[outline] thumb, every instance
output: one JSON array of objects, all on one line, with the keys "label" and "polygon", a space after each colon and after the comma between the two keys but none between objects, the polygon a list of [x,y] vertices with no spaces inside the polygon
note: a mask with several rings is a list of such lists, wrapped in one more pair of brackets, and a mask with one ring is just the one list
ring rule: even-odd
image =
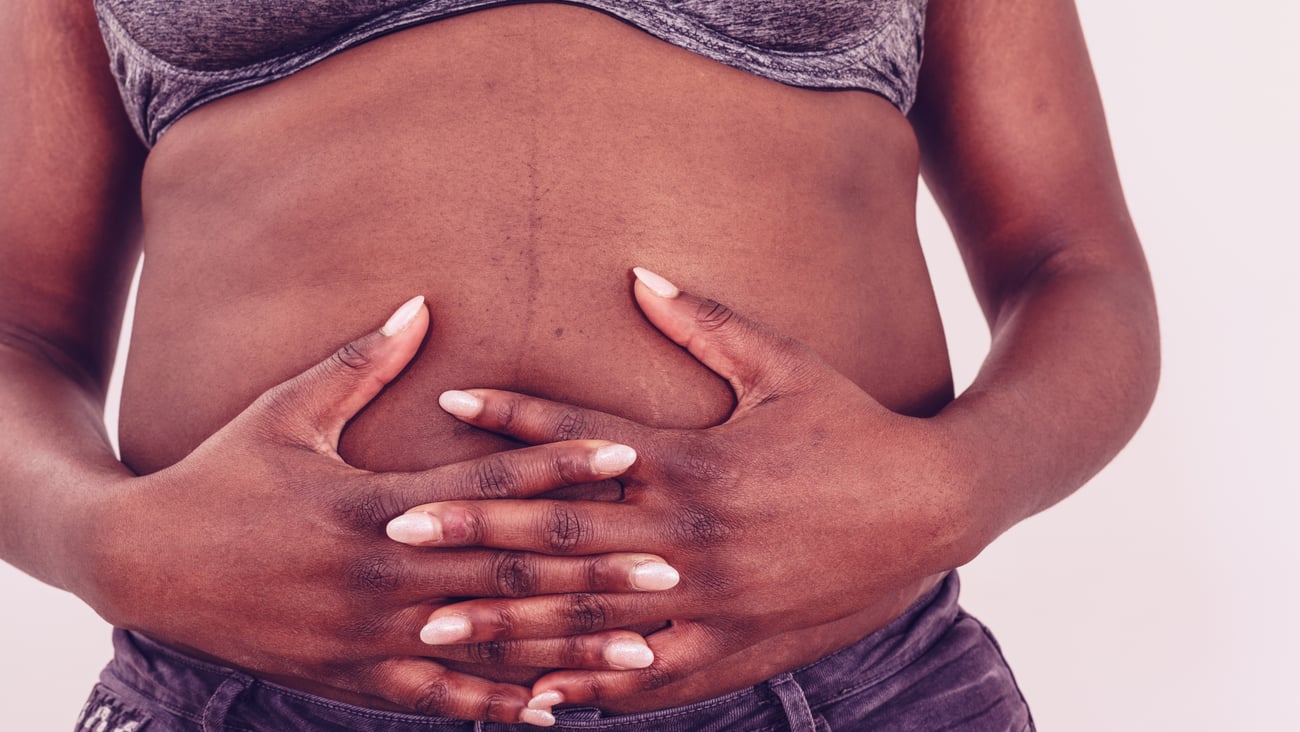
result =
[{"label": "thumb", "polygon": [[663,277],[638,266],[632,270],[636,278],[634,293],[640,307],[650,322],[666,336],[686,349],[703,364],[730,382],[738,401],[738,410],[755,406],[771,397],[793,391],[810,365],[816,362],[815,357],[795,341],[776,333],[766,326],[740,315],[724,304],[682,291]]},{"label": "thumb", "polygon": [[416,296],[399,307],[381,327],[344,345],[327,358],[296,377],[280,384],[265,393],[256,406],[270,412],[291,435],[307,442],[319,452],[335,454],[343,426],[400,373],[417,351],[430,322],[423,296]]}]

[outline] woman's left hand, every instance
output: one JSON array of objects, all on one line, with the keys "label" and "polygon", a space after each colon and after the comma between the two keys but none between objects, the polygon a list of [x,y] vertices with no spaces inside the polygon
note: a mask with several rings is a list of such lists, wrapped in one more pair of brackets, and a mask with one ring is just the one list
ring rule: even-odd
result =
[{"label": "woman's left hand", "polygon": [[[511,599],[476,599],[437,609],[421,636],[427,642],[446,645],[582,634],[671,619],[671,626],[647,637],[656,659],[650,667],[626,671],[555,671],[534,684],[535,706],[606,700],[676,684],[722,659],[773,637],[864,614],[879,627],[904,609],[924,580],[964,561],[959,530],[965,513],[952,474],[954,460],[937,422],[892,413],[802,345],[711,301],[679,290],[658,276],[639,270],[634,296],[647,317],[658,329],[732,384],[738,405],[726,423],[703,430],[656,429],[607,414],[502,391],[481,389],[443,394],[440,404],[466,423],[532,443],[594,438],[615,440],[635,447],[639,460],[619,478],[626,491],[623,502],[513,500],[432,503],[410,509],[435,518],[425,547],[481,546],[566,556],[635,551],[659,554],[681,573],[680,584],[665,592],[554,595]],[[812,658],[792,656],[787,668],[807,662],[830,649],[809,648]]]}]

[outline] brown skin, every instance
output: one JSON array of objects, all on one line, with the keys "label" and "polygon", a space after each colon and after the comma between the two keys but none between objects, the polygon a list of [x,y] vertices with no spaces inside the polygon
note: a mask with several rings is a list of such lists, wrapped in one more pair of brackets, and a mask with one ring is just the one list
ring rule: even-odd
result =
[{"label": "brown skin", "polygon": [[[703,431],[653,428],[606,414],[497,390],[474,390],[481,404],[459,415],[470,424],[534,444],[601,435],[637,446],[639,462],[618,478],[627,496],[619,503],[535,499],[436,503],[411,509],[435,517],[443,536],[416,545],[434,547],[482,546],[550,554],[596,555],[638,545],[660,552],[684,577],[673,591],[621,596],[593,592],[509,600],[478,599],[444,607],[433,618],[465,618],[473,630],[462,642],[503,641],[626,627],[672,617],[673,626],[649,636],[657,660],[649,668],[597,675],[562,670],[536,681],[534,692],[558,691],[566,702],[622,706],[620,698],[639,693],[634,702],[703,698],[769,677],[775,658],[787,670],[845,645],[844,629],[884,625],[942,577],[963,541],[957,496],[935,490],[960,474],[940,420],[907,417],[888,410],[798,342],[783,337],[713,301],[686,293],[664,300],[638,282],[635,292],[642,311],[661,331],[733,385],[738,405],[726,423]],[[817,512],[819,503],[840,507],[837,512]],[[700,666],[727,661],[701,675]],[[758,442],[778,448],[753,450]]]},{"label": "brown skin", "polygon": [[[514,722],[530,692],[465,674],[529,683],[553,667],[533,688],[616,709],[655,708],[738,688],[846,645],[887,621],[946,569],[962,564],[1010,525],[1068,495],[1114,455],[1140,423],[1154,393],[1159,355],[1150,281],[1124,204],[1072,4],[932,1],[920,99],[912,115],[923,173],[951,222],[994,333],[993,350],[975,385],[953,402],[940,330],[913,229],[916,144],[905,120],[875,96],[786,88],[675,49],[596,13],[550,4],[483,11],[398,33],[341,55],[286,80],[203,107],[177,124],[150,155],[144,185],[146,267],[123,409],[123,455],[135,472],[115,460],[103,435],[101,403],[138,213],[132,192],[144,157],[123,119],[85,3],[30,0],[0,9],[0,118],[6,134],[0,236],[6,267],[0,274],[1,556],[43,580],[75,592],[112,621],[272,678],[344,700]],[[602,622],[571,626],[573,595],[508,601],[532,608],[493,635],[544,637],[669,617],[678,623],[649,637],[658,657],[649,672],[601,672],[606,637],[533,644],[424,647],[415,636],[430,613],[488,612],[499,600],[440,608],[444,598],[506,596],[495,552],[406,548],[382,536],[384,523],[412,506],[483,494],[529,496],[551,485],[596,477],[578,470],[596,443],[574,442],[472,462],[516,443],[459,427],[432,407],[432,394],[469,385],[510,389],[612,414],[557,434],[550,420],[515,422],[507,432],[537,442],[564,436],[626,439],[640,451],[623,504],[479,502],[476,542],[559,553],[539,517],[561,505],[591,528],[581,549],[638,552],[615,558],[520,555],[529,596],[576,592],[608,609]],[[639,263],[745,311],[721,329],[694,322],[691,295],[664,301],[635,289],[647,318],[741,390],[738,404],[717,378],[646,325],[628,301],[627,268]],[[390,339],[371,336],[333,360],[337,332],[356,332],[414,292],[428,294],[437,325],[406,372],[348,427],[338,454],[331,448],[343,421],[402,367],[426,321]],[[657,553],[683,571],[683,584],[663,593],[629,593],[629,567]],[[676,498],[694,502],[689,514],[666,508]]]},{"label": "brown skin", "polygon": [[[273,388],[175,467],[109,487],[120,492],[117,510],[99,518],[123,532],[167,532],[171,548],[166,559],[135,553],[152,545],[148,542],[117,543],[107,561],[121,586],[112,593],[131,605],[133,592],[159,592],[176,610],[151,621],[147,630],[158,639],[203,656],[220,647],[224,662],[259,670],[264,676],[321,682],[336,695],[363,695],[377,687],[385,699],[405,707],[464,716],[495,715],[513,722],[517,712],[490,699],[518,697],[518,688],[448,671],[445,666],[418,659],[424,649],[416,636],[382,632],[393,623],[418,627],[432,586],[461,597],[501,594],[501,564],[486,552],[466,556],[462,564],[484,569],[474,576],[452,562],[389,563],[392,545],[372,530],[376,517],[432,494],[463,499],[502,495],[528,497],[566,486],[606,480],[622,470],[601,470],[592,460],[607,441],[568,441],[410,473],[372,473],[348,467],[336,451],[344,424],[398,374],[417,349],[429,321],[422,308],[412,324],[390,338],[381,332],[364,335],[301,376]],[[557,591],[635,592],[630,576],[635,566],[659,559],[650,554],[612,554],[574,559],[538,557],[530,563],[538,585]],[[519,653],[536,665],[604,669],[613,667],[601,654],[612,641],[644,643],[636,633],[619,629],[610,633],[524,644]],[[185,526],[161,527],[132,500],[187,519]],[[268,560],[264,543],[295,527],[297,532]],[[99,609],[110,619],[135,617],[135,607],[105,605]],[[260,618],[229,638],[228,618]],[[444,698],[429,678],[442,679],[461,693]],[[307,637],[286,637],[282,628],[309,625]],[[239,500],[231,501],[229,485],[240,486]]]},{"label": "brown skin", "polygon": [[[914,596],[915,578],[966,563],[1008,527],[1066,497],[1106,464],[1137,429],[1154,395],[1159,365],[1158,330],[1149,274],[1123,200],[1081,34],[1071,3],[948,3],[931,3],[920,98],[912,117],[921,143],[923,172],[951,223],[994,336],[992,351],[971,388],[929,420],[891,414],[807,351],[713,301],[684,295],[668,309],[638,284],[637,298],[649,320],[735,387],[739,407],[721,428],[690,432],[655,430],[604,415],[497,391],[475,391],[487,405],[467,422],[531,442],[591,436],[623,440],[660,464],[636,465],[622,481],[645,491],[619,506],[506,502],[416,507],[445,521],[446,540],[428,545],[484,546],[554,552],[560,535],[566,551],[580,554],[632,546],[658,552],[683,573],[683,584],[663,595],[476,600],[441,609],[433,617],[464,616],[475,630],[468,640],[541,637],[580,616],[583,630],[617,627],[655,617],[674,617],[674,627],[649,637],[657,661],[647,669],[610,673],[560,671],[536,681],[533,692],[571,703],[604,703],[658,687],[691,689],[691,698],[715,694],[740,679],[757,682],[765,672],[736,673],[751,661],[755,644],[788,630],[878,610],[881,625]],[[817,656],[786,650],[784,669]],[[795,499],[815,494],[823,503]]]}]

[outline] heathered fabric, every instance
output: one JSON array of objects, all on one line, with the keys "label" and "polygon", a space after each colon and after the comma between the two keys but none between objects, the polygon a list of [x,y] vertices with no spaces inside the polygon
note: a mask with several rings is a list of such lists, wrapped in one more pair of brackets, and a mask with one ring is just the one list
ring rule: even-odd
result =
[{"label": "heathered fabric", "polygon": [[[204,103],[282,78],[341,51],[395,30],[474,10],[514,3],[507,0],[94,0],[113,71],[128,112],[139,135],[151,147],[176,120]],[[925,0],[586,0],[566,3],[599,10],[631,24],[667,42],[731,66],[793,86],[823,89],[861,89],[881,95],[905,113],[912,105],[920,62]]]}]

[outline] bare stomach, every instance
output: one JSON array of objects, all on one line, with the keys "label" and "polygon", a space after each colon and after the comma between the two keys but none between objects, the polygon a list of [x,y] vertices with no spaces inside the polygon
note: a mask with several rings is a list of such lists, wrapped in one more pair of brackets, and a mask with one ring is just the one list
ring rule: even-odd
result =
[{"label": "bare stomach", "polygon": [[[542,3],[472,13],[385,36],[277,82],[201,107],[174,126],[150,155],[144,180],[145,256],[119,428],[124,462],[139,472],[152,472],[179,460],[267,388],[295,374],[375,324],[409,295],[426,295],[434,325],[410,370],[349,426],[340,451],[353,464],[373,470],[420,469],[512,446],[502,439],[468,430],[437,409],[436,395],[449,388],[499,387],[592,407],[655,425],[699,428],[724,420],[732,404],[727,385],[657,333],[638,313],[631,296],[630,267],[642,265],[800,339],[885,405],[912,415],[932,414],[952,397],[943,332],[915,232],[916,150],[909,124],[890,104],[865,92],[818,92],[779,85],[672,47],[601,13]],[[831,646],[845,645],[880,623],[840,627]],[[531,678],[536,670],[496,668],[475,671],[504,679]]]}]

